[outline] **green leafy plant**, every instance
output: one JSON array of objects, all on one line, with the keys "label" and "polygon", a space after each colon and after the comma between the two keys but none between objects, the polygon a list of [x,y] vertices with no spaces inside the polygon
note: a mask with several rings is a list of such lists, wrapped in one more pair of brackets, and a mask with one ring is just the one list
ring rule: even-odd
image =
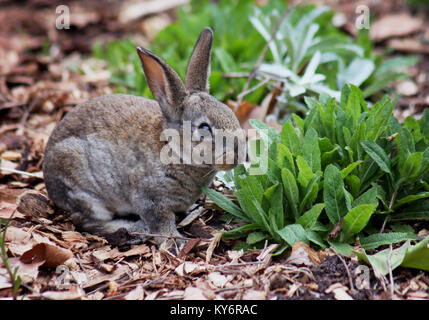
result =
[{"label": "green leafy plant", "polygon": [[[190,6],[180,7],[177,11],[177,21],[168,26],[157,35],[150,45],[150,49],[166,61],[183,77],[186,71],[187,63],[199,34],[202,29],[207,26],[211,27],[215,33],[213,47],[212,70],[210,80],[211,94],[224,101],[230,97],[235,97],[241,90],[246,80],[242,78],[226,78],[222,75],[229,73],[248,72],[254,64],[259,53],[265,45],[265,40],[252,26],[249,20],[254,8],[254,0],[240,0],[232,2],[228,0],[222,0],[215,3],[207,0],[203,1],[192,1]],[[117,86],[118,91],[147,96],[151,96],[142,73],[140,63],[135,52],[136,44],[129,40],[110,41],[106,46],[97,43],[93,50],[93,55],[99,59],[106,60],[112,75],[111,82]],[[260,9],[264,12],[268,12],[274,8],[284,8],[284,1],[271,1]],[[264,92],[264,87],[245,97],[252,101],[260,101]]]},{"label": "green leafy plant", "polygon": [[[312,98],[304,98],[310,112],[304,120],[294,113],[291,120],[286,121],[280,134],[262,122],[252,120],[251,124],[258,131],[260,138],[250,144],[249,153],[251,163],[249,169],[240,164],[233,172],[235,202],[208,188],[203,190],[217,205],[245,224],[223,235],[227,238],[238,238],[246,236],[248,246],[260,245],[266,239],[282,244],[284,249],[298,241],[315,244],[323,248],[329,244],[353,244],[357,235],[363,248],[372,249],[387,244],[417,239],[412,230],[397,227],[395,232],[379,233],[381,226],[389,220],[429,219],[429,136],[429,110],[425,110],[423,117],[419,120],[408,117],[402,126],[393,116],[394,103],[386,96],[369,108],[360,89],[352,85],[343,87],[340,101],[322,94],[318,101]],[[330,233],[335,227],[341,227],[338,235]],[[262,170],[258,175],[250,173],[258,168]]]},{"label": "green leafy plant", "polygon": [[314,7],[304,6],[295,8],[281,23],[276,35],[271,39],[271,31],[280,18],[280,12],[275,8],[268,16],[256,7],[254,15],[250,19],[253,25],[269,44],[272,60],[262,64],[257,73],[263,78],[267,77],[283,84],[282,94],[277,99],[284,104],[295,109],[306,111],[306,106],[296,98],[302,95],[326,93],[339,100],[340,96],[340,89],[346,84],[352,84],[362,88],[365,98],[383,89],[391,82],[407,76],[399,70],[417,62],[417,57],[400,57],[382,62],[382,57],[374,53],[372,43],[366,30],[361,31],[356,42],[331,24],[333,13],[326,7]]}]

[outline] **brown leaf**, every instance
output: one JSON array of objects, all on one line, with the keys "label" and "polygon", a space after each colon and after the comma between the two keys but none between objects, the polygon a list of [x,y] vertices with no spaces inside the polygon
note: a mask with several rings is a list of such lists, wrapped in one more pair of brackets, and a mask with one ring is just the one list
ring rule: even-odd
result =
[{"label": "brown leaf", "polygon": [[76,286],[71,286],[69,290],[67,291],[47,291],[42,293],[41,295],[44,299],[55,300],[79,300],[83,298],[85,294],[85,293],[80,287],[75,285]]},{"label": "brown leaf", "polygon": [[20,257],[20,261],[26,264],[32,264],[38,262],[44,262],[40,264],[48,268],[54,268],[62,264],[67,260],[73,256],[72,251],[68,250],[50,244],[44,243],[37,244],[31,249],[27,251]]},{"label": "brown leaf", "polygon": [[197,239],[192,239],[186,242],[186,243],[183,247],[179,253],[177,257],[180,259],[181,259],[187,255],[201,240],[201,238],[195,238]]},{"label": "brown leaf", "polygon": [[17,218],[25,218],[25,216],[17,211],[17,205],[10,203],[2,201],[0,203],[0,218],[4,219]]},{"label": "brown leaf", "polygon": [[6,235],[5,240],[7,242],[21,242],[25,240],[28,240],[31,236],[31,234],[29,232],[25,231],[21,228],[18,228],[13,226],[9,226],[6,231]]},{"label": "brown leaf", "polygon": [[429,46],[428,44],[424,44],[417,38],[407,38],[405,39],[392,39],[388,41],[387,45],[390,47],[400,51],[416,53],[424,53],[429,54]]},{"label": "brown leaf", "polygon": [[393,37],[399,37],[411,34],[416,32],[420,30],[423,26],[423,22],[420,18],[414,17],[407,13],[400,13],[396,14],[391,14],[387,15],[380,19],[374,22],[371,26],[370,33],[370,37],[377,41],[381,41]]},{"label": "brown leaf", "polygon": [[298,265],[313,266],[317,266],[321,264],[321,260],[317,252],[311,248],[306,244],[302,242],[297,242],[293,245],[291,254],[285,262],[288,263]]},{"label": "brown leaf", "polygon": [[198,288],[194,287],[187,287],[184,294],[183,300],[207,300],[207,299],[204,295],[202,290]]}]

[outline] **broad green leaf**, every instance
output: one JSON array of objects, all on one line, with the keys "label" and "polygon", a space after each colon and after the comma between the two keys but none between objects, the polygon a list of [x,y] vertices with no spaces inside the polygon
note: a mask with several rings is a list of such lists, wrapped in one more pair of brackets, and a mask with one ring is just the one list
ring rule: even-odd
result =
[{"label": "broad green leaf", "polygon": [[306,188],[309,182],[310,182],[314,175],[310,167],[304,158],[300,156],[297,156],[296,160],[298,168],[298,181],[303,188]]},{"label": "broad green leaf", "polygon": [[229,199],[222,195],[222,194],[211,189],[206,187],[202,187],[202,191],[221,208],[240,219],[245,220],[243,221],[248,221],[248,219],[243,211]]},{"label": "broad green leaf", "polygon": [[253,232],[248,235],[246,241],[249,244],[254,244],[261,241],[265,240],[267,238],[267,234],[263,232],[257,231],[255,232]]},{"label": "broad green leaf", "polygon": [[392,232],[390,233],[384,233],[382,234],[378,233],[367,236],[369,237],[364,237],[360,238],[360,242],[363,248],[367,250],[378,248],[379,246],[391,244],[396,243],[407,240],[415,240],[417,237],[412,236],[408,233],[398,232]]},{"label": "broad green leaf", "polygon": [[402,212],[393,216],[394,219],[399,220],[429,220],[429,200],[424,200],[422,201],[418,201],[413,203]]},{"label": "broad green leaf", "polygon": [[302,155],[303,157],[309,165],[313,172],[320,171],[321,169],[321,156],[318,141],[318,135],[316,131],[311,127],[305,134],[302,148],[303,150]]},{"label": "broad green leaf", "polygon": [[[377,277],[388,274],[389,270],[393,270],[400,266],[428,271],[429,271],[429,249],[428,244],[429,240],[429,236],[415,245],[411,245],[409,240],[404,243],[400,248],[393,250],[391,255],[390,248],[381,251],[373,255],[367,255],[366,252],[354,251],[359,259],[371,264]],[[390,261],[389,260],[389,256],[391,256]]]},{"label": "broad green leaf", "polygon": [[261,137],[267,137],[268,144],[268,148],[274,140],[278,140],[280,139],[280,135],[279,134],[276,130],[265,123],[261,121],[254,119],[250,119],[249,122],[251,126],[255,129]]},{"label": "broad green leaf", "polygon": [[314,226],[320,215],[325,206],[323,203],[319,203],[314,205],[311,209],[304,213],[296,222],[296,223],[301,225],[305,229],[310,229]]},{"label": "broad green leaf", "polygon": [[429,236],[422,240],[414,246],[410,245],[410,247],[407,252],[401,265],[401,266],[405,267],[418,269],[423,270],[427,272],[429,271],[429,249],[428,244],[429,240]]},{"label": "broad green leaf", "polygon": [[429,143],[429,111],[426,107],[426,109],[424,109],[423,116],[419,121],[420,127],[421,132],[423,136],[426,141],[426,143]]},{"label": "broad green leaf", "polygon": [[308,240],[304,228],[299,224],[291,224],[293,225],[288,225],[282,229],[277,232],[280,237],[290,246],[292,247],[295,242],[299,241],[308,244]]},{"label": "broad green leaf", "polygon": [[332,224],[336,224],[347,212],[347,208],[345,196],[344,191],[344,184],[343,179],[340,172],[338,168],[333,165],[329,165],[325,170],[324,179],[324,184],[323,197],[325,205],[325,210],[328,217]]},{"label": "broad green leaf", "polygon": [[390,248],[381,251],[373,255],[367,255],[365,251],[352,251],[357,255],[359,259],[369,263],[372,267],[377,278],[379,278],[389,273],[389,270],[393,270],[399,266],[400,266],[403,261],[409,247],[409,241],[408,241],[398,249],[392,252],[391,257],[389,262]]},{"label": "broad green leaf", "polygon": [[[406,196],[396,201],[394,206],[391,208],[395,209],[405,204],[418,200],[429,197],[429,192],[423,192],[413,195]],[[429,207],[428,210],[429,212]]]},{"label": "broad green leaf", "polygon": [[287,121],[283,126],[281,136],[281,140],[282,144],[286,146],[290,151],[293,154],[299,154],[301,149],[300,141],[294,127],[293,126],[290,121]]},{"label": "broad green leaf", "polygon": [[405,162],[402,166],[399,167],[399,171],[402,178],[411,178],[418,174],[420,170],[422,162],[422,158],[423,156],[421,152],[417,152],[409,155],[408,156]]},{"label": "broad green leaf", "polygon": [[349,257],[352,255],[352,251],[353,249],[351,245],[347,243],[341,242],[331,241],[327,241],[336,252],[344,256]]},{"label": "broad green leaf", "polygon": [[358,58],[354,58],[346,69],[341,72],[337,73],[337,86],[340,88],[349,83],[359,87],[367,78],[371,75],[375,68],[374,62],[370,59]]},{"label": "broad green leaf", "polygon": [[294,121],[296,126],[299,130],[302,135],[304,135],[304,120],[300,117],[294,113],[293,115],[292,113],[292,117]]},{"label": "broad green leaf", "polygon": [[346,238],[352,235],[359,233],[367,224],[371,216],[375,210],[375,204],[364,204],[356,207],[349,211],[344,218],[342,225],[342,229]]},{"label": "broad green leaf", "polygon": [[322,176],[321,172],[317,172],[307,186],[305,190],[303,200],[302,200],[300,205],[299,206],[299,213],[301,213],[310,205],[316,200],[319,190],[319,182]]},{"label": "broad green leaf", "polygon": [[391,174],[390,165],[391,167],[390,160],[390,159],[384,151],[379,145],[374,142],[370,141],[361,141],[361,144],[364,149],[369,156],[375,161],[380,168],[382,170],[387,173]]},{"label": "broad green leaf", "polygon": [[298,215],[299,193],[298,187],[295,178],[288,168],[283,168],[282,171],[282,179],[284,187],[284,191],[289,205],[294,215],[295,219],[297,219]]},{"label": "broad green leaf", "polygon": [[340,171],[343,178],[344,179],[359,165],[364,162],[361,160],[354,162],[350,164],[345,168]]},{"label": "broad green leaf", "polygon": [[310,230],[305,230],[306,232],[306,236],[309,241],[314,243],[321,247],[321,249],[325,249],[326,248],[326,244],[322,237],[318,232]]},{"label": "broad green leaf", "polygon": [[259,230],[260,228],[258,224],[253,223],[251,224],[247,224],[243,226],[233,229],[234,230],[224,231],[222,234],[222,238],[227,239],[236,239],[241,238],[247,235],[248,231]]},{"label": "broad green leaf", "polygon": [[378,203],[377,196],[377,192],[378,192],[376,187],[373,187],[371,188],[356,199],[354,201],[352,206],[355,207],[356,207],[363,204],[374,204],[377,208]]},{"label": "broad green leaf", "polygon": [[278,145],[278,148],[277,163],[280,168],[280,169],[285,168],[289,169],[293,174],[295,176],[296,176],[295,165],[293,159],[292,153],[288,147],[281,143],[281,144]]}]

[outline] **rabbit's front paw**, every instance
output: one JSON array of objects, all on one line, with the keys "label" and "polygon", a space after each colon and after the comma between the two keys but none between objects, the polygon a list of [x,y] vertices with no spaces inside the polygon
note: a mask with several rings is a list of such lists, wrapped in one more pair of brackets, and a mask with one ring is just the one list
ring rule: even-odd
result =
[{"label": "rabbit's front paw", "polygon": [[125,228],[120,228],[113,232],[103,232],[99,234],[104,237],[110,244],[116,246],[131,245],[144,243],[147,239],[147,237],[143,235],[135,233],[131,233]]}]

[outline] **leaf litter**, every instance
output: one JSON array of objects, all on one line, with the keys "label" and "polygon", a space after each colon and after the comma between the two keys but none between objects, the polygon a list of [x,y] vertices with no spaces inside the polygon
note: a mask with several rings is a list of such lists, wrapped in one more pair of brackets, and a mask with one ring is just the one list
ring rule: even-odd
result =
[{"label": "leaf litter", "polygon": [[[276,249],[272,245],[259,250],[233,250],[234,242],[221,240],[221,233],[215,232],[227,226],[221,220],[221,211],[202,198],[194,208],[195,216],[183,223],[182,233],[195,239],[189,240],[177,257],[150,243],[125,247],[110,246],[104,238],[77,231],[64,212],[52,206],[40,175],[44,149],[50,134],[62,116],[76,104],[99,95],[113,92],[108,85],[109,73],[105,65],[87,58],[80,53],[88,53],[94,40],[82,35],[91,30],[102,40],[116,33],[123,37],[131,30],[141,28],[145,31],[147,39],[139,38],[144,42],[153,37],[148,18],[121,26],[109,11],[109,6],[100,7],[96,1],[89,1],[84,9],[79,2],[72,2],[73,7],[71,23],[77,31],[66,33],[50,32],[47,21],[35,17],[46,16],[46,7],[36,5],[31,14],[6,1],[8,5],[0,11],[0,57],[3,62],[0,68],[0,152],[2,168],[10,169],[0,171],[0,219],[10,219],[5,239],[8,260],[12,268],[17,268],[23,284],[19,291],[19,298],[60,300],[67,299],[123,299],[128,300],[185,299],[377,299],[390,298],[387,291],[371,269],[369,287],[360,291],[351,287],[347,267],[355,284],[359,274],[355,272],[359,265],[355,256],[342,260],[330,249],[316,252],[304,243],[296,243],[292,249],[279,256],[272,256]],[[399,268],[395,273],[395,298],[412,299],[429,299],[429,278],[427,274],[416,270]],[[428,25],[415,20],[411,29],[386,33],[385,27],[374,36],[381,41],[386,39],[390,46],[402,51],[426,52],[425,45],[420,43],[407,46],[406,41],[418,41],[414,34]],[[229,102],[245,128],[249,120],[254,117],[264,122],[271,113],[275,93],[267,96],[260,107],[244,101],[235,109],[235,101]],[[421,80],[421,70],[413,75],[413,82],[418,88],[402,85],[404,91],[415,98],[415,113],[420,113],[423,107],[429,105],[429,93]],[[0,265],[0,298],[10,298],[12,285],[3,261]],[[53,42],[48,55],[40,54],[45,39]],[[10,29],[13,24],[21,27],[26,33],[15,33]],[[158,16],[167,24],[172,20],[161,11]],[[382,26],[393,17],[387,17],[377,23]],[[279,126],[274,118],[267,120],[274,127]],[[109,34],[103,32],[107,20]],[[219,182],[217,189],[228,190]],[[423,59],[422,65],[427,66],[429,62]],[[28,49],[38,53],[28,55]],[[402,105],[409,105],[406,97]]]}]

